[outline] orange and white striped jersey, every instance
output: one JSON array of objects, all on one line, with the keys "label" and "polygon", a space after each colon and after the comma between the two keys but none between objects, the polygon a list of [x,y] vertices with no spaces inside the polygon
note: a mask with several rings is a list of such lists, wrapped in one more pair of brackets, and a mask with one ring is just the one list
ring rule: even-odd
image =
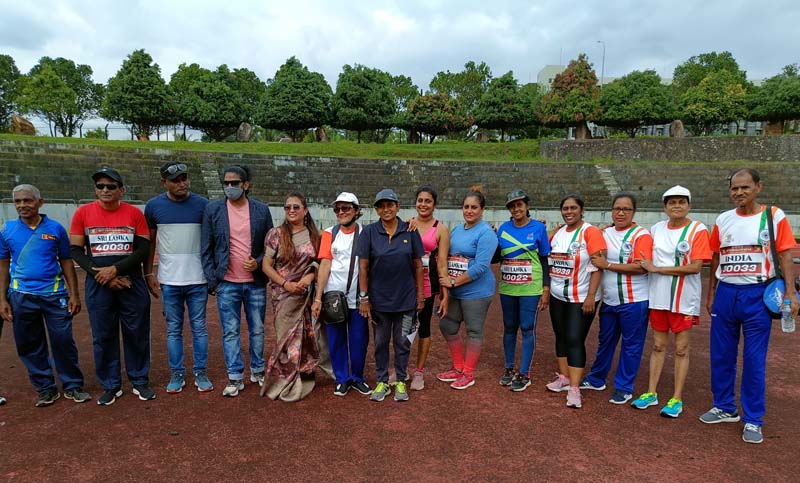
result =
[{"label": "orange and white striped jersey", "polygon": [[[760,212],[750,215],[740,215],[737,210],[730,210],[721,214],[717,219],[709,241],[712,252],[719,253],[719,265],[716,271],[716,276],[719,280],[736,285],[742,285],[760,283],[775,275],[774,263],[770,250],[766,208],[762,204]],[[776,249],[779,253],[792,248],[796,245],[789,222],[782,210],[776,207],[772,207]]]},{"label": "orange and white striped jersey", "polygon": [[[573,303],[582,303],[587,297],[591,273],[598,270],[591,262],[590,255],[606,249],[606,243],[599,229],[588,223],[584,222],[581,226],[570,231],[566,225],[557,230],[551,238],[551,250],[548,260],[549,266],[551,295],[563,301]],[[595,300],[599,300],[601,295],[598,290]]]},{"label": "orange and white striped jersey", "polygon": [[[636,224],[621,230],[611,226],[602,231],[607,245],[607,259],[610,263],[619,264],[630,264],[643,259],[642,252],[648,259],[652,256],[653,240],[648,230]],[[648,274],[623,274],[610,270],[605,270],[602,277],[603,303],[612,306],[649,300]]]},{"label": "orange and white striped jersey", "polygon": [[[659,267],[685,266],[696,260],[710,260],[709,235],[706,226],[701,222],[689,220],[683,227],[670,228],[667,221],[659,222],[650,229],[653,239],[653,264]],[[679,276],[651,273],[649,283],[649,309],[665,310],[691,316],[700,316],[702,290],[701,281],[701,273]]]}]

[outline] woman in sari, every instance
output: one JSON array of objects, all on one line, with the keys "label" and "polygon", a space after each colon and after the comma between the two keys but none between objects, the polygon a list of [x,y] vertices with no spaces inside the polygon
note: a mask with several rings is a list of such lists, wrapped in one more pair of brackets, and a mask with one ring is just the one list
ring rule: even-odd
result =
[{"label": "woman in sari", "polygon": [[314,386],[314,370],[320,358],[314,337],[310,309],[310,288],[315,278],[318,265],[316,261],[320,238],[317,228],[308,210],[305,197],[296,191],[287,196],[284,208],[286,216],[283,223],[269,231],[266,237],[264,257],[262,267],[268,278],[276,333],[276,346],[267,363],[267,376],[275,376],[274,382],[263,386],[262,393],[274,400],[279,398],[287,402],[299,401],[311,392]]}]

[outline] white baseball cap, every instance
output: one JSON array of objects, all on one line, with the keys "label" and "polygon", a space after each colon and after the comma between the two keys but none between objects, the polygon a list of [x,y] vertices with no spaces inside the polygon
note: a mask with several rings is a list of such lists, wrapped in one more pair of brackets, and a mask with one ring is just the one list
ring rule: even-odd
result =
[{"label": "white baseball cap", "polygon": [[676,185],[668,189],[662,196],[662,200],[665,201],[668,197],[677,196],[685,196],[691,204],[691,195],[690,191],[686,188],[680,185]]},{"label": "white baseball cap", "polygon": [[336,199],[332,205],[338,202],[345,202],[350,203],[356,206],[360,206],[358,199],[353,193],[347,192],[343,192],[338,195]]}]

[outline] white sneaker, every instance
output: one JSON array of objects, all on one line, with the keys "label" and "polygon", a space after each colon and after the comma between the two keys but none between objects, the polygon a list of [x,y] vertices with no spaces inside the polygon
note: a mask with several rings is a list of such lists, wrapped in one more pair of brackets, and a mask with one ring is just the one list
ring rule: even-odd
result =
[{"label": "white sneaker", "polygon": [[259,387],[263,387],[265,379],[265,373],[266,372],[262,371],[260,372],[252,373],[250,377],[250,381],[254,383],[258,383]]},{"label": "white sneaker", "polygon": [[230,380],[226,386],[223,391],[223,396],[228,397],[234,397],[238,396],[239,392],[244,389],[244,384],[242,380]]}]

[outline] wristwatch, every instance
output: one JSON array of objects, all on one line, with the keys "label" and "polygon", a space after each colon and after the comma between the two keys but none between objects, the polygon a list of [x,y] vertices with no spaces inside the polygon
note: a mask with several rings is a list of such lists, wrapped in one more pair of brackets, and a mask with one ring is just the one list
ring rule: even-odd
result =
[{"label": "wristwatch", "polygon": [[455,288],[455,280],[454,278],[450,278],[450,288]]},{"label": "wristwatch", "polygon": [[359,300],[364,299],[368,299],[368,293],[364,291],[360,291],[358,294]]}]

